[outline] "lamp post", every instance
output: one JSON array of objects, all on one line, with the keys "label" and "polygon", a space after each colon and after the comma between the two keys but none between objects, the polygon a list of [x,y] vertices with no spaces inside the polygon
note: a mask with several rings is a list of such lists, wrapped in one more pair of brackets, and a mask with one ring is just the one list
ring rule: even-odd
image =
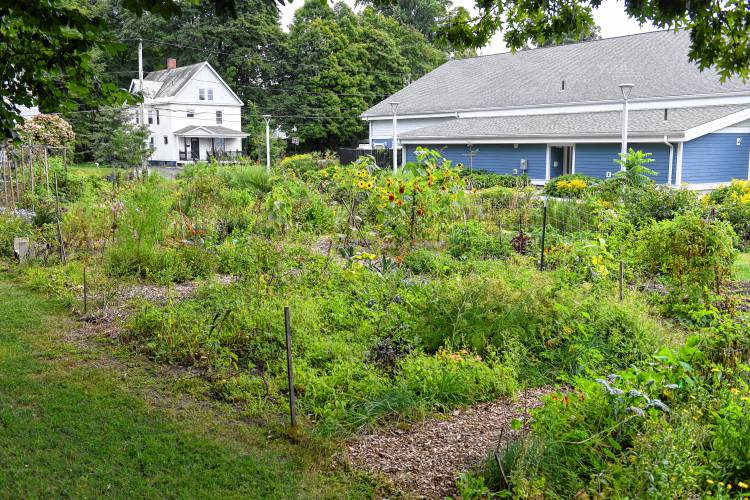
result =
[{"label": "lamp post", "polygon": [[270,175],[271,168],[271,164],[270,141],[270,128],[269,126],[271,115],[265,114],[263,117],[266,127],[266,163],[267,171]]},{"label": "lamp post", "polygon": [[[624,160],[627,153],[628,127],[628,99],[635,84],[629,83],[620,83],[619,87],[623,97],[622,126],[621,151],[621,160]],[[621,170],[625,170],[624,165],[621,165]]]},{"label": "lamp post", "polygon": [[392,109],[393,115],[393,122],[392,145],[392,150],[393,172],[394,176],[397,172],[398,145],[397,126],[397,109],[400,103],[396,101],[393,101],[389,103]]}]

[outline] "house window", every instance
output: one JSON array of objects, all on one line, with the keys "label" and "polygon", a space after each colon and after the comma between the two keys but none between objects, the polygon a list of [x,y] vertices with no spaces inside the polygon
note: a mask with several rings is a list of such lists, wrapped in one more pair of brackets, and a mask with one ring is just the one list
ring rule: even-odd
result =
[{"label": "house window", "polygon": [[160,118],[159,111],[158,109],[155,111],[156,115],[156,124],[159,125],[160,123]]},{"label": "house window", "polygon": [[154,146],[154,140],[153,135],[151,138],[150,136],[149,142],[151,147],[153,148]]},{"label": "house window", "polygon": [[217,151],[225,151],[225,139],[223,138],[215,138],[214,141],[214,150]]},{"label": "house window", "polygon": [[199,88],[198,96],[199,100],[206,100],[206,89],[203,88]]},{"label": "house window", "polygon": [[166,146],[168,143],[168,136],[163,136],[163,141]]},{"label": "house window", "polygon": [[188,109],[187,112],[187,118],[193,118],[195,113],[194,109]]},{"label": "house window", "polygon": [[148,113],[148,124],[150,125],[154,123],[154,110],[149,110]]},{"label": "house window", "polygon": [[207,99],[209,100],[213,100],[213,90],[212,88],[208,88],[207,91]]},{"label": "house window", "polygon": [[222,124],[223,118],[222,111],[216,111],[216,124]]}]

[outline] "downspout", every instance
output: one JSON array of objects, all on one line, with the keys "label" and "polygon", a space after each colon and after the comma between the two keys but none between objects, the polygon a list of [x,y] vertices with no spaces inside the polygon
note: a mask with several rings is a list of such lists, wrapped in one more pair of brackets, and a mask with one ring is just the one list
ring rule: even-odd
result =
[{"label": "downspout", "polygon": [[668,174],[667,185],[670,186],[672,185],[673,161],[674,146],[668,141],[668,137],[665,135],[663,141],[665,145],[669,147],[669,155]]}]

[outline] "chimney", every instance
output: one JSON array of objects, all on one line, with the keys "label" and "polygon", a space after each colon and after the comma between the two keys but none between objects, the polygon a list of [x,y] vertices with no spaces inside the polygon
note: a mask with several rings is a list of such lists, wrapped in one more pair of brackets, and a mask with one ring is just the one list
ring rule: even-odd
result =
[{"label": "chimney", "polygon": [[177,66],[175,58],[168,58],[166,62],[166,65],[167,69],[176,69]]}]

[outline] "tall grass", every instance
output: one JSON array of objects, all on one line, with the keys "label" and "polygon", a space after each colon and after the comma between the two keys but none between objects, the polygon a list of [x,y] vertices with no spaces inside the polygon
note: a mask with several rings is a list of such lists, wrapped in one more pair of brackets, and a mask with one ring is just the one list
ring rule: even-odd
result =
[{"label": "tall grass", "polygon": [[235,189],[241,189],[250,191],[256,193],[267,193],[271,191],[270,177],[265,168],[254,164],[239,164],[241,165],[222,167],[220,170],[220,174],[228,187]]}]

